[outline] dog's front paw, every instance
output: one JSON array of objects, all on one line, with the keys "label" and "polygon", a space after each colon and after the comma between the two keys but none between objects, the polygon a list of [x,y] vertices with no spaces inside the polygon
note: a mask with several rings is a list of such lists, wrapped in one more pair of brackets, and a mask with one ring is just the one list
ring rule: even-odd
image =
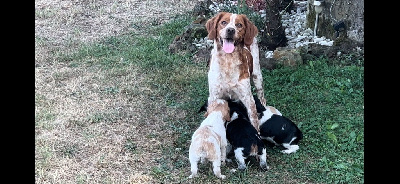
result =
[{"label": "dog's front paw", "polygon": [[227,177],[224,175],[220,175],[221,180],[222,179],[225,179]]}]

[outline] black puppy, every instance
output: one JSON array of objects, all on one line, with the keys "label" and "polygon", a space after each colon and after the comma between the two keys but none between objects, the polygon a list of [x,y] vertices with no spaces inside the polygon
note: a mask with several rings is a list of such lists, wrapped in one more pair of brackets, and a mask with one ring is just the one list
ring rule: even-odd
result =
[{"label": "black puppy", "polygon": [[[260,166],[263,170],[267,170],[270,168],[267,166],[266,155],[266,149],[264,144],[256,129],[252,125],[248,117],[246,107],[239,101],[227,100],[230,111],[231,121],[226,123],[226,132],[227,140],[232,145],[227,147],[227,153],[229,153],[233,148],[235,157],[238,162],[238,169],[242,170],[246,169],[245,159],[249,156],[256,156],[260,162]],[[200,108],[199,112],[206,110],[207,106],[207,103]]]}]

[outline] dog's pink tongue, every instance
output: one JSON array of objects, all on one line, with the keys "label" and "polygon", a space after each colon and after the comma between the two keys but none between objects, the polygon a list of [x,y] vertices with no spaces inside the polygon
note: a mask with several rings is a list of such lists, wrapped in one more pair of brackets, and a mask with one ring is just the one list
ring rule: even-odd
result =
[{"label": "dog's pink tongue", "polygon": [[228,40],[224,40],[223,43],[223,48],[224,52],[228,53],[232,53],[235,47],[233,42],[229,42]]}]

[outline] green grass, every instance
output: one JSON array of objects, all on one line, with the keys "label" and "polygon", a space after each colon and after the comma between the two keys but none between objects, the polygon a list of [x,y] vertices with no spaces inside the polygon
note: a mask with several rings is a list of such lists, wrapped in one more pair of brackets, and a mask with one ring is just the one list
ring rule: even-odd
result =
[{"label": "green grass", "polygon": [[[364,156],[363,137],[364,139],[363,102],[364,95],[363,74],[363,67],[352,65],[348,66],[328,65],[326,60],[321,59],[317,61],[309,61],[308,64],[300,66],[296,69],[283,67],[272,71],[267,71],[263,72],[264,82],[264,88],[266,92],[266,97],[269,103],[279,109],[283,114],[296,122],[299,127],[304,133],[304,139],[300,144],[301,149],[297,158],[292,161],[297,163],[292,167],[293,171],[306,169],[308,178],[318,182],[331,183],[363,183]],[[304,177],[304,175],[295,174],[296,177]],[[290,160],[294,156],[289,156]]]},{"label": "green grass", "polygon": [[[248,169],[243,172],[229,173],[230,169],[235,168],[237,164],[229,164],[221,170],[227,177],[226,182],[232,183],[364,183],[364,111],[363,107],[364,91],[364,69],[363,65],[347,62],[331,63],[322,58],[314,61],[308,61],[296,68],[280,67],[271,71],[263,70],[265,96],[268,104],[274,106],[297,124],[304,134],[304,138],[300,143],[300,150],[293,154],[288,155],[280,153],[278,148],[267,149],[269,169],[266,173],[259,170],[255,161],[251,161]],[[126,67],[133,65],[139,68],[146,77],[146,81],[151,86],[154,99],[162,98],[162,104],[167,104],[168,108],[175,108],[187,112],[184,119],[173,116],[164,117],[164,121],[168,122],[166,128],[174,132],[174,145],[165,145],[161,147],[163,154],[157,160],[159,164],[151,169],[152,175],[163,182],[188,182],[190,165],[187,159],[191,136],[203,119],[202,114],[196,113],[208,96],[207,81],[207,68],[205,63],[193,63],[190,55],[171,54],[168,50],[168,46],[176,35],[181,34],[184,27],[193,19],[185,17],[181,17],[165,25],[149,29],[149,34],[145,36],[133,34],[111,37],[101,42],[83,46],[80,51],[71,55],[61,55],[62,61],[69,62],[71,68],[82,64],[91,65],[100,65],[104,70],[119,69],[122,73]],[[199,166],[200,177],[195,179],[195,183],[210,183],[218,181],[212,173],[211,164]],[[103,91],[112,94],[120,89],[110,86]],[[127,143],[125,151],[135,151],[136,145]]]}]

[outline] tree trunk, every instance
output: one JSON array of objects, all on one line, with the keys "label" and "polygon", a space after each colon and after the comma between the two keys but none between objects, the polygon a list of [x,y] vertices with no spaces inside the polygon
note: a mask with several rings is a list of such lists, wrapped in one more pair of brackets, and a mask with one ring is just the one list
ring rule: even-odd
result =
[{"label": "tree trunk", "polygon": [[[322,12],[319,14],[317,24],[317,36],[320,37],[324,36],[325,37],[332,40],[336,40],[340,37],[347,37],[357,42],[364,43],[364,0],[324,0],[321,6],[323,7]],[[307,11],[307,27],[313,29],[315,28],[316,15],[314,3],[314,0],[308,0]]]},{"label": "tree trunk", "polygon": [[287,46],[287,39],[286,37],[284,28],[282,27],[281,16],[279,10],[280,4],[280,0],[265,0],[266,2],[266,16],[265,27],[264,32],[261,39],[261,46],[265,46],[268,50],[272,51],[276,49],[278,47],[283,47]]}]

